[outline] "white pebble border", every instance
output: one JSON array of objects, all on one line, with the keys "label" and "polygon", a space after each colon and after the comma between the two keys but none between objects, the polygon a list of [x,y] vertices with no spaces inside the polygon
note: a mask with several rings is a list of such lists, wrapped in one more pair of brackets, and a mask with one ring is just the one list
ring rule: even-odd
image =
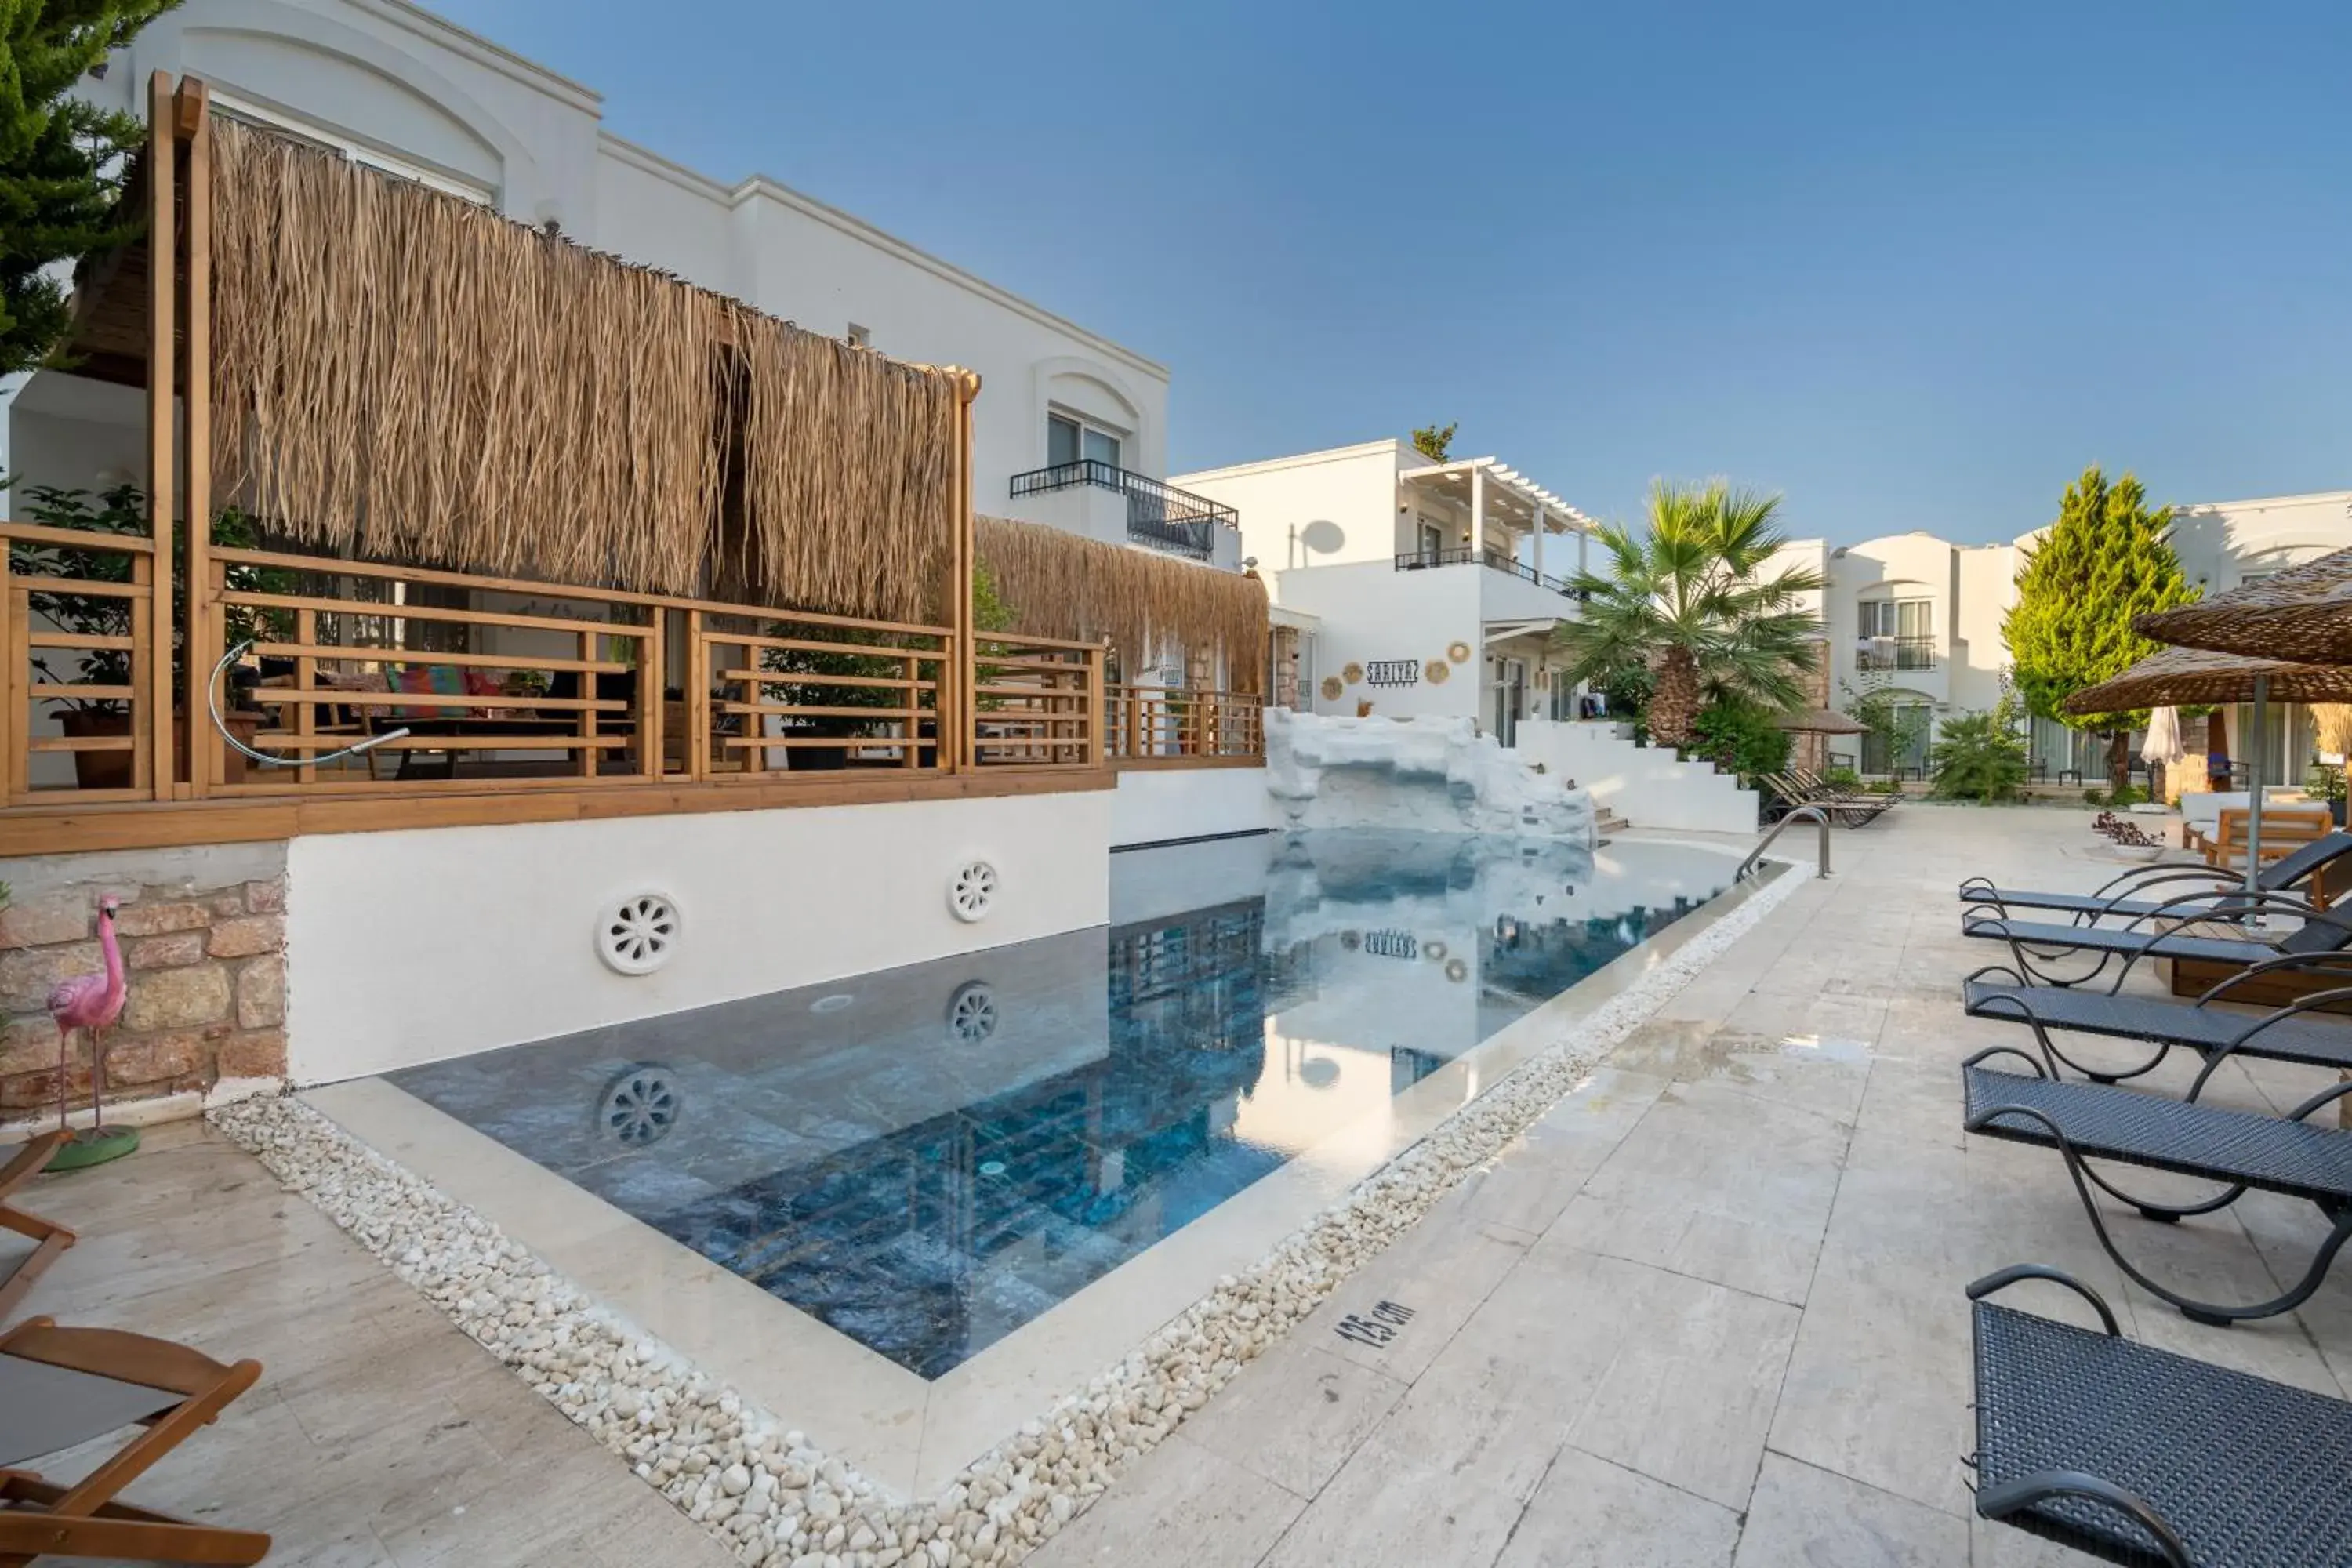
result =
[{"label": "white pebble border", "polygon": [[1426,1213],[1441,1196],[1571,1092],[1602,1055],[1807,879],[1790,868],[1548,1047],[1362,1182],[1240,1277],[1230,1276],[1128,1355],[968,1468],[934,1500],[901,1503],[604,1309],[493,1226],[290,1098],[259,1099],[215,1109],[210,1121],[446,1312],[454,1321],[752,1568],[986,1568],[1015,1563],[1057,1532],[1235,1374]]}]

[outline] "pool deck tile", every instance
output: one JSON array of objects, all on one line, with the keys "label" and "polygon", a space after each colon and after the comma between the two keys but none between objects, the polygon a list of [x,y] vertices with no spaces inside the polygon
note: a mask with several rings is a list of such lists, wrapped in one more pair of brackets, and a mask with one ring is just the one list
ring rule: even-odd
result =
[{"label": "pool deck tile", "polygon": [[[1870,828],[1836,833],[1837,877],[1806,883],[1662,1010],[1589,1085],[1465,1184],[1029,1560],[1038,1567],[1143,1563],[1292,1568],[1331,1563],[1524,1568],[1970,1563],[1976,1568],[2068,1568],[2089,1560],[1972,1518],[1959,1456],[1971,1447],[1967,1281],[2012,1261],[2053,1262],[2109,1295],[2129,1336],[2339,1395],[2352,1372],[2352,1277],[2338,1273],[2301,1312],[2227,1331],[2199,1327],[2118,1279],[2054,1158],[1960,1133],[1958,1061],[2012,1031],[1960,1015],[1958,977],[2001,951],[1958,936],[1952,886],[1976,871],[2011,884],[2091,888],[2113,873],[2074,810],[1979,811],[1908,804]],[[273,1563],[722,1564],[729,1555],[247,1157],[197,1127],[160,1130],[132,1163],[37,1183],[23,1201],[83,1232],[28,1305],[65,1321],[118,1325],[266,1362],[264,1384],[133,1487],[139,1500],[279,1531]],[[2240,1211],[2160,1227],[2117,1216],[2118,1242],[2163,1278],[2245,1294],[2296,1271],[2323,1231],[2305,1206],[2250,1201]],[[2279,1108],[2328,1081],[2325,1074],[2251,1063],[2216,1077],[2220,1102]],[[544,1206],[538,1226],[592,1260],[604,1237],[597,1199],[559,1182],[579,1204]],[[1386,1300],[1417,1310],[1382,1349],[1338,1336],[1342,1316]],[[988,1398],[1024,1398],[1043,1365],[1004,1369]],[[2020,1302],[2077,1321],[2087,1310],[2046,1290]],[[817,1390],[776,1385],[767,1394],[796,1413]],[[1242,1205],[1227,1244],[1255,1243],[1255,1220]],[[2167,1063],[2152,1086],[2179,1090],[2189,1067]]]}]

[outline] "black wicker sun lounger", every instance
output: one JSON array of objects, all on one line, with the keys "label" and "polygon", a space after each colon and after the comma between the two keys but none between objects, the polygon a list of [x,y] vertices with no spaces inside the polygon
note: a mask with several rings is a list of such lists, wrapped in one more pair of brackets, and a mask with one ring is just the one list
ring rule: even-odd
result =
[{"label": "black wicker sun lounger", "polygon": [[[1979,875],[1959,884],[1958,896],[1963,903],[1997,906],[2004,910],[2053,910],[2084,919],[2131,918],[2156,913],[2166,906],[2163,901],[2137,896],[2162,885],[2198,886],[2215,893],[2243,888],[2243,877],[2218,867],[2179,864],[2157,864],[2132,868],[2088,894],[2004,889]],[[2352,853],[2352,831],[2327,834],[2263,869],[2259,888],[2268,892],[2286,892],[2305,885],[2319,871]]]},{"label": "black wicker sun lounger", "polygon": [[[2193,1320],[2216,1326],[2293,1310],[2318,1288],[2339,1248],[2352,1237],[2352,1131],[2311,1124],[2305,1118],[2352,1092],[2350,1080],[2310,1097],[2284,1119],[2167,1099],[2115,1086],[2061,1082],[2047,1077],[2034,1058],[2010,1047],[1993,1047],[1964,1061],[1965,1126],[1973,1133],[2059,1150],[2102,1245],[2127,1277]],[[2147,1218],[2168,1223],[2223,1209],[2252,1189],[2309,1200],[2331,1226],[2304,1278],[2272,1300],[2247,1306],[2216,1305],[2185,1297],[2152,1280],[2117,1250],[2092,1193],[2093,1185],[2132,1205]],[[2108,1160],[2228,1184],[2220,1196],[2192,1205],[2169,1205],[2128,1194],[2086,1164],[2086,1159]],[[1980,1066],[1995,1056],[2012,1056],[2032,1068],[2032,1077]]]},{"label": "black wicker sun lounger", "polygon": [[[2352,1071],[2352,1019],[2316,1011],[2329,1005],[2352,1001],[2352,952],[2325,952],[2269,959],[2231,975],[2190,1001],[2030,984],[2008,966],[1991,964],[1965,977],[1961,985],[1964,1008],[1970,1016],[2021,1022],[2032,1030],[2053,1072],[2061,1062],[2097,1082],[2109,1083],[2141,1076],[2156,1068],[2175,1046],[2192,1049],[2207,1062],[2185,1098],[2195,1100],[2221,1063],[2232,1054]],[[2232,1012],[2222,1006],[2241,985],[2283,973],[2331,974],[2338,984],[2263,1013]],[[2156,1047],[2141,1064],[2120,1069],[2096,1068],[2073,1059],[2050,1036],[2051,1029],[2140,1041]]]},{"label": "black wicker sun lounger", "polygon": [[[2170,1568],[2341,1568],[2352,1552],[2352,1404],[2125,1341],[2109,1307],[2095,1291],[2053,1268],[2024,1264],[1973,1282],[1977,1510],[1982,1516],[2113,1563]],[[2104,1333],[1990,1303],[1986,1298],[2024,1279],[2048,1279],[2077,1292],[2096,1310]]]},{"label": "black wicker sun lounger", "polygon": [[[1960,914],[1963,935],[2008,942],[2018,972],[2038,984],[2060,986],[2082,985],[2104,972],[2110,958],[2125,959],[2124,973],[2141,959],[2179,959],[2244,966],[2280,957],[2340,952],[2352,942],[2352,922],[2332,910],[2316,910],[2288,894],[2242,891],[2186,895],[2118,927],[2011,920],[1986,906],[1965,907]],[[2241,922],[2252,915],[2278,913],[2301,923],[2280,942],[2258,940],[2252,936],[2194,935],[2182,928],[2194,924]],[[2089,973],[2068,980],[2038,966],[2055,957],[2085,953],[2097,955],[2098,963]]]}]

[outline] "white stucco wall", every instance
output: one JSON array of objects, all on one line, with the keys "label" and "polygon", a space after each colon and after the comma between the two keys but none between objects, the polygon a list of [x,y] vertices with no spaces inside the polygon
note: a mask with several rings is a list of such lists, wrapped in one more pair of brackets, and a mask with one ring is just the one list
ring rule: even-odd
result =
[{"label": "white stucco wall", "polygon": [[[1371,701],[1374,715],[1391,718],[1479,718],[1483,670],[1481,612],[1484,568],[1468,564],[1401,573],[1386,556],[1375,561],[1272,574],[1283,605],[1318,616],[1316,662],[1318,688],[1312,693],[1308,711],[1353,717],[1360,700]],[[1363,680],[1346,685],[1339,700],[1326,699],[1319,689],[1320,679],[1344,676],[1347,666],[1390,659],[1444,660],[1451,643],[1466,644],[1471,659],[1450,666],[1449,679],[1439,685],[1423,679],[1404,687],[1375,687]]]},{"label": "white stucco wall", "polygon": [[552,221],[572,237],[738,297],[818,332],[840,335],[854,322],[869,330],[874,346],[900,358],[973,368],[984,381],[975,416],[974,496],[982,511],[1028,518],[1008,491],[1011,475],[1045,465],[1048,405],[1067,406],[1122,433],[1122,467],[1156,477],[1165,473],[1168,368],[802,193],[757,174],[728,184],[605,133],[599,93],[401,0],[190,0],[149,26],[102,79],[82,89],[108,108],[143,114],[146,79],[153,69],[201,76],[216,90],[326,137],[478,190],[509,216],[534,225]]},{"label": "white stucco wall", "polygon": [[[1990,709],[1999,701],[2009,656],[2001,628],[2016,596],[2015,577],[2044,530],[2035,529],[2000,544],[1961,545],[1922,532],[1891,535],[1833,550],[1821,540],[1791,542],[1765,568],[1768,574],[1801,564],[1827,574],[1832,584],[1820,606],[1832,650],[1831,704],[1844,707],[1848,691],[1878,688],[1934,703],[1938,718]],[[2209,595],[2233,589],[2252,575],[2278,570],[2352,545],[2352,489],[2315,494],[2185,505],[2177,509],[2172,538],[2187,578]],[[1860,604],[1874,596],[1928,597],[1934,607],[1935,668],[1863,673],[1855,668]],[[2301,751],[2291,745],[2285,766],[2298,767]],[[2227,716],[2235,747],[2240,714]],[[2044,760],[2053,770],[2067,762],[2059,756]]]},{"label": "white stucco wall", "polygon": [[[298,1083],[332,1080],[1100,924],[1107,921],[1111,792],[474,827],[301,837],[288,847],[289,1060]],[[599,912],[621,897],[652,889],[678,902],[684,929],[674,960],[651,975],[626,978],[605,968],[592,944]],[[952,869],[975,858],[993,863],[1001,881],[993,913],[969,925],[950,914],[946,892]]]},{"label": "white stucco wall", "polygon": [[1262,831],[1275,825],[1263,767],[1244,768],[1144,768],[1120,772],[1111,814],[1110,844],[1116,847],[1163,843],[1171,840]]},{"label": "white stucco wall", "polygon": [[1760,800],[1755,791],[1741,788],[1736,776],[1718,773],[1710,763],[1683,761],[1671,747],[1640,746],[1618,737],[1612,722],[1555,722],[1525,719],[1518,726],[1515,750],[1528,762],[1541,762],[1549,773],[1588,792],[1597,805],[1609,808],[1637,828],[1748,834],[1758,830]]},{"label": "white stucco wall", "polygon": [[1356,446],[1172,476],[1170,483],[1234,507],[1240,512],[1243,554],[1255,557],[1270,583],[1288,569],[1392,561],[1397,552],[1398,479],[1408,447],[1392,438]]}]

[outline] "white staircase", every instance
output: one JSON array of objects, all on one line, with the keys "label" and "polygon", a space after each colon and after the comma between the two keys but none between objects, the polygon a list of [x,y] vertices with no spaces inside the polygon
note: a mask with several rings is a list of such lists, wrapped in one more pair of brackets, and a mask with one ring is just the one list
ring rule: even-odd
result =
[{"label": "white staircase", "polygon": [[1672,748],[1640,745],[1619,734],[1614,722],[1521,720],[1517,728],[1517,753],[1589,793],[1599,815],[1597,829],[1603,837],[1622,826],[1752,835],[1759,826],[1760,803],[1757,792],[1740,787],[1736,777],[1717,772],[1711,763],[1683,761]]}]

